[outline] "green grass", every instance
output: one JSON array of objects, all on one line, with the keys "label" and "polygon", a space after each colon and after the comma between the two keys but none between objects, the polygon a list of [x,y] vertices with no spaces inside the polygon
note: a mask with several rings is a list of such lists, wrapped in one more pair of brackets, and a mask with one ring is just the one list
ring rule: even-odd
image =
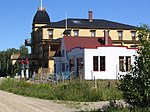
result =
[{"label": "green grass", "polygon": [[[97,110],[85,111],[87,112],[150,112],[150,108],[137,108],[133,109],[132,107],[132,109],[127,107],[125,108],[115,108],[111,107],[111,108],[106,109],[108,110],[103,111],[99,109]],[[83,112],[84,112],[84,111],[80,111]]]},{"label": "green grass", "polygon": [[[116,83],[115,81],[111,81],[105,80],[107,81],[102,80],[98,80],[97,83],[97,88],[93,87],[93,82],[91,81],[87,81],[81,82],[77,80],[77,81],[70,82],[57,84],[58,85],[46,84],[38,84],[29,82],[21,81],[16,81],[13,79],[6,79],[1,83],[0,88],[2,90],[3,90],[17,94],[27,96],[39,98],[43,99],[58,100],[68,101],[87,102],[93,102],[109,100],[118,99],[122,99],[122,94],[116,87]],[[109,84],[109,88],[108,86]]]}]

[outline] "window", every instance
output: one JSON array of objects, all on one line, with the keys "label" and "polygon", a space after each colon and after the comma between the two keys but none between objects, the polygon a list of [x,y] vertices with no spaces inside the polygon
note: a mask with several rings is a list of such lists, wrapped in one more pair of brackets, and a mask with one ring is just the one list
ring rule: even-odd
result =
[{"label": "window", "polygon": [[49,30],[49,39],[53,39],[53,30]]},{"label": "window", "polygon": [[42,31],[39,31],[39,36],[38,41],[41,41],[43,37],[42,36]]},{"label": "window", "polygon": [[75,60],[74,59],[70,59],[69,62],[70,66],[69,64],[70,69],[68,70],[72,71],[75,71]]},{"label": "window", "polygon": [[74,30],[74,36],[79,36],[79,30]]},{"label": "window", "polygon": [[136,32],[135,31],[131,31],[131,35],[133,41],[134,40],[136,39]]},{"label": "window", "polygon": [[123,31],[118,31],[118,36],[119,40],[123,40]]},{"label": "window", "polygon": [[119,71],[125,72],[126,71],[130,71],[131,69],[131,56],[119,56]]},{"label": "window", "polygon": [[91,36],[94,37],[96,36],[96,34],[95,30],[91,30]]},{"label": "window", "polygon": [[64,36],[71,36],[71,30],[65,30],[63,33]]},{"label": "window", "polygon": [[84,62],[83,64],[83,58],[77,58],[77,65],[79,66],[83,66]]},{"label": "window", "polygon": [[98,71],[98,56],[93,56],[93,71]]},{"label": "window", "polygon": [[123,73],[124,69],[124,57],[123,56],[119,56],[119,71],[122,71]]},{"label": "window", "polygon": [[131,69],[131,56],[127,56],[126,59],[126,64],[125,62],[126,66],[126,71],[130,71]]},{"label": "window", "polygon": [[100,56],[100,71],[105,71],[105,56]]},{"label": "window", "polygon": [[65,63],[62,63],[62,72],[65,72]]}]

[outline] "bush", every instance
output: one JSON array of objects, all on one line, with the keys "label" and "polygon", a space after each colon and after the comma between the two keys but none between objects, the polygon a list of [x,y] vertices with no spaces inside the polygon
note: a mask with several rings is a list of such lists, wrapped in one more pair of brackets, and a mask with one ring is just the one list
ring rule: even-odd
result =
[{"label": "bush", "polygon": [[[109,108],[104,111],[104,110],[99,109],[95,109],[90,111],[85,111],[87,112],[150,112],[150,108],[133,108],[135,109],[127,107],[125,108],[119,108],[113,107],[109,107]],[[84,112],[84,111],[80,111],[83,112]]]},{"label": "bush", "polygon": [[129,104],[130,104],[135,107],[141,107],[141,108],[145,107],[150,107],[150,40],[150,30],[148,26],[144,25],[138,30],[139,48],[137,52],[138,55],[135,56],[135,60],[131,73],[133,75],[128,75],[128,74],[121,79],[121,85],[120,83],[119,88],[122,92],[123,90],[123,96]]}]

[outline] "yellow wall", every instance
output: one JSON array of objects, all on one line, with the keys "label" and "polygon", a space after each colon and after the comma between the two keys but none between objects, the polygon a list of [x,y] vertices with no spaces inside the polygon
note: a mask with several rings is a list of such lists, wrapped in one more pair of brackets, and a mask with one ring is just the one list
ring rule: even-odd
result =
[{"label": "yellow wall", "polygon": [[110,29],[109,34],[113,41],[114,40],[118,40],[118,34],[117,30],[111,30]]},{"label": "yellow wall", "polygon": [[54,60],[49,60],[48,63],[48,65],[50,73],[53,73],[54,71]]},{"label": "yellow wall", "polygon": [[54,39],[62,37],[62,33],[66,30],[65,29],[57,28],[53,30],[53,37]]},{"label": "yellow wall", "polygon": [[43,33],[42,31],[43,35],[43,39],[49,39],[48,29],[47,28],[43,28]]},{"label": "yellow wall", "polygon": [[131,30],[124,30],[123,33],[123,40],[132,40],[131,34]]},{"label": "yellow wall", "polygon": [[[80,29],[79,32],[79,36],[91,36],[91,33],[89,29]],[[74,36],[74,31],[73,34],[72,36]]]},{"label": "yellow wall", "polygon": [[[62,37],[62,33],[66,30],[62,28],[56,28],[54,29],[53,30],[53,37],[54,39]],[[131,34],[131,30],[122,30],[123,32],[123,40],[131,40],[132,39]],[[91,32],[90,29],[78,29],[79,31],[79,36],[91,36]],[[109,34],[113,41],[114,40],[118,40],[118,30],[109,30]],[[96,32],[96,37],[103,37],[104,35],[104,30],[98,29],[94,29]],[[43,39],[49,39],[49,35],[48,28],[44,28],[43,31]],[[71,36],[74,36],[74,30],[77,30],[75,29],[71,29]]]}]

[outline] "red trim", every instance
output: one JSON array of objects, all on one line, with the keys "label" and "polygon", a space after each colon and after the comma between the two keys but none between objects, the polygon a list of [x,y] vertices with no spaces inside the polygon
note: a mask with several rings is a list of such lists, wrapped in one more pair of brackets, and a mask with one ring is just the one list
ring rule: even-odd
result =
[{"label": "red trim", "polygon": [[69,50],[68,52],[72,52],[70,51],[77,48],[82,49],[97,49],[99,47],[120,47],[129,49],[138,50],[138,48],[129,48],[128,46],[124,46],[110,45],[101,45],[99,46],[90,46],[80,47],[82,46],[75,47]]},{"label": "red trim", "polygon": [[82,47],[86,49],[87,48],[91,48],[92,49],[96,48],[97,49],[99,47],[120,47],[130,49],[135,49],[136,50],[137,49],[138,51],[138,48],[130,48],[127,46],[123,46],[111,45],[102,45],[98,46],[88,46]]}]

